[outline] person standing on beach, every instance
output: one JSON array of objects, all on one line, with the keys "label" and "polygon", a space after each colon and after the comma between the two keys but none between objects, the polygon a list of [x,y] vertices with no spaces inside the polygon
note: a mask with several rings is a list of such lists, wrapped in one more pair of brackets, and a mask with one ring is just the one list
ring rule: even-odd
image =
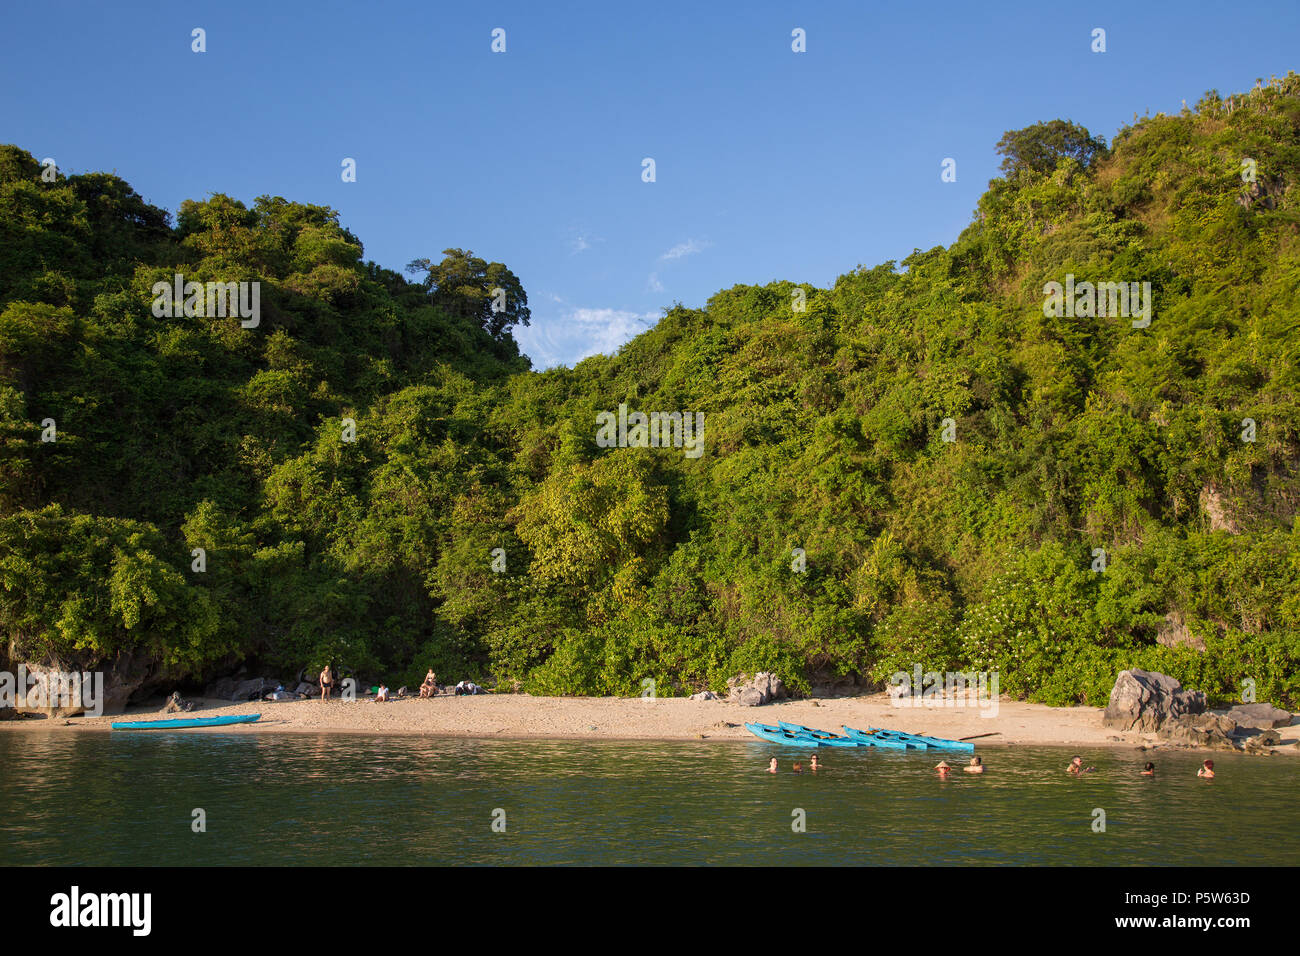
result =
[{"label": "person standing on beach", "polygon": [[327,663],[319,677],[319,681],[321,689],[323,702],[330,700],[330,694],[333,683],[333,675],[329,664]]},{"label": "person standing on beach", "polygon": [[1213,769],[1214,764],[1212,760],[1207,759],[1203,763],[1202,767],[1198,770],[1198,777],[1208,778],[1212,778],[1216,775]]}]

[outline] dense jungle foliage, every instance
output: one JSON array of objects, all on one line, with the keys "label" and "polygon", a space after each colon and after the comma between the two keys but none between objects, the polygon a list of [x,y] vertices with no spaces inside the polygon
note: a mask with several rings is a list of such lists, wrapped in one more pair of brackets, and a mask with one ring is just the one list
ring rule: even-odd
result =
[{"label": "dense jungle foliage", "polygon": [[[831,289],[787,282],[724,289],[699,308],[675,307],[618,353],[539,373],[519,353],[510,327],[528,321],[525,291],[508,267],[457,249],[411,263],[409,278],[374,264],[331,209],[262,196],[250,207],[221,194],[183,204],[174,221],[112,174],[46,176],[34,157],[16,146],[0,147],[0,619],[11,659],[92,666],[134,647],[154,657],[158,680],[198,682],[245,662],[286,675],[330,661],[392,684],[418,684],[425,670],[546,694],[637,694],[648,676],[663,694],[719,689],[738,671],[773,670],[799,690],[830,674],[884,680],[896,669],[999,670],[1003,692],[1052,703],[1103,703],[1118,670],[1134,665],[1163,671],[1225,699],[1253,680],[1260,701],[1300,702],[1300,75],[1226,99],[1209,92],[1193,110],[1136,119],[1109,143],[1061,120],[1007,133],[998,147],[1006,161],[957,242],[840,276]],[[595,416],[623,404],[636,411],[704,412],[705,453],[689,459],[680,448],[598,448]],[[177,273],[192,281],[260,281],[260,325],[245,329],[237,317],[155,317],[151,287]],[[1142,329],[1122,316],[1045,317],[1043,287],[1070,274],[1078,281],[1151,282],[1154,318]],[[506,289],[507,311],[492,310],[494,288]]]}]

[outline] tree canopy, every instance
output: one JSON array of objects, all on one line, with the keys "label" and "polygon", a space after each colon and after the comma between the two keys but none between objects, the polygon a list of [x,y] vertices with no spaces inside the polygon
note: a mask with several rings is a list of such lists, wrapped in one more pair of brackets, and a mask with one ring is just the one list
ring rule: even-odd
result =
[{"label": "tree canopy", "polygon": [[[174,223],[113,175],[44,178],[34,158],[16,146],[0,147],[0,622],[11,658],[90,664],[136,648],[170,678],[200,680],[244,662],[288,674],[332,660],[363,676],[417,684],[427,668],[542,693],[634,694],[651,677],[662,695],[722,687],[736,671],[773,670],[797,689],[833,674],[882,681],[894,670],[998,669],[1004,691],[1048,703],[1101,703],[1120,668],[1163,670],[1218,697],[1300,702],[1300,328],[1299,76],[1291,74],[1242,96],[1207,95],[1193,111],[1146,117],[1119,131],[1111,148],[1068,121],[1041,124],[1003,136],[1004,169],[955,243],[842,275],[828,289],[788,282],[725,288],[700,307],[677,306],[616,353],[537,374],[519,354],[510,329],[529,320],[525,291],[510,269],[457,249],[412,264],[420,283],[371,262],[332,209],[263,196],[249,206],[222,194],[183,204]],[[253,329],[230,317],[154,317],[149,289],[179,272],[198,281],[261,281],[262,321]],[[704,451],[597,445],[597,414],[631,409],[705,414]],[[1150,282],[1155,312],[1147,328],[1117,314],[1045,314],[1044,285],[1070,275],[1079,283]]]}]

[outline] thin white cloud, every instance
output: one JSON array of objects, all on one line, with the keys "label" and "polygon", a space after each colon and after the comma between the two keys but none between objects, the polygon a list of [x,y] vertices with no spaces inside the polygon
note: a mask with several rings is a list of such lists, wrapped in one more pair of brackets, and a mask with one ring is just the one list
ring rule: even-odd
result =
[{"label": "thin white cloud", "polygon": [[513,331],[522,351],[532,359],[536,369],[543,369],[563,364],[571,366],[588,357],[598,354],[612,354],[628,341],[655,324],[661,316],[656,312],[644,313],[608,308],[572,308],[555,318],[543,319],[536,317],[529,327],[517,327]]},{"label": "thin white cloud", "polygon": [[660,292],[664,291],[664,287],[656,272],[650,274],[647,280],[647,291],[652,292]]},{"label": "thin white cloud", "polygon": [[595,236],[586,231],[578,231],[576,235],[567,241],[571,255],[577,255],[593,247],[594,244],[604,241],[603,238]]},{"label": "thin white cloud", "polygon": [[678,259],[695,254],[712,245],[712,242],[690,239],[676,245],[660,256],[660,260],[669,261]]}]

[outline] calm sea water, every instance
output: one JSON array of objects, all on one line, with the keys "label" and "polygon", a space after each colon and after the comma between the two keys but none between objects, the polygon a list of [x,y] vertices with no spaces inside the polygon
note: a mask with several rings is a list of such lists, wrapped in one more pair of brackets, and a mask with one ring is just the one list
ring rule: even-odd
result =
[{"label": "calm sea water", "polygon": [[[810,754],[764,743],[519,741],[325,735],[147,734],[0,733],[0,858],[11,863],[76,865],[631,864],[1046,864],[1051,865],[1300,864],[1300,832],[1295,825],[1300,760],[1216,755],[1216,780],[1195,777],[1200,755],[1156,752],[1157,778],[1137,775],[1147,755],[1129,750],[1083,752],[1097,772],[1077,779],[1062,773],[1072,752],[1057,748],[982,748],[989,773],[937,780],[934,755],[823,749],[826,769],[818,774],[790,772]],[[206,833],[191,830],[195,808],[206,811]],[[1093,832],[1095,807],[1105,811],[1106,832]],[[807,832],[792,832],[796,809],[803,810]],[[491,829],[497,809],[504,811],[505,833]],[[781,760],[779,775],[764,772],[773,754]]]}]

